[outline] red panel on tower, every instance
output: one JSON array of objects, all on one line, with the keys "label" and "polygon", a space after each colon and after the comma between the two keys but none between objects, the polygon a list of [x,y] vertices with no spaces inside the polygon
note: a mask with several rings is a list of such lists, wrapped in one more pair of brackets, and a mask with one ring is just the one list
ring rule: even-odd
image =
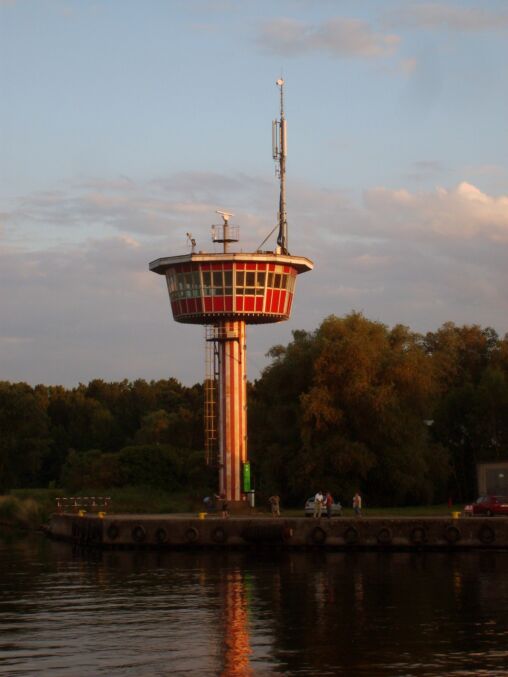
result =
[{"label": "red panel on tower", "polygon": [[265,308],[265,312],[270,312],[271,307],[272,293],[273,293],[271,289],[267,289],[266,292]]},{"label": "red panel on tower", "polygon": [[277,313],[278,311],[278,307],[280,295],[280,291],[278,290],[273,290],[271,306],[271,312],[273,313]]},{"label": "red panel on tower", "polygon": [[282,290],[280,294],[279,306],[279,310],[278,312],[282,314],[284,312],[284,308],[286,297],[286,291]]}]

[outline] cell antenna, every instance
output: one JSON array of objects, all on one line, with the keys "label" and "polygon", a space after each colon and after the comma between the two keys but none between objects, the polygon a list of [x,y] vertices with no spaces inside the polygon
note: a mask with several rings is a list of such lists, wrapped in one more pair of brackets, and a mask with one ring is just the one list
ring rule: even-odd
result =
[{"label": "cell antenna", "polygon": [[280,90],[280,120],[273,120],[272,129],[272,150],[273,158],[276,162],[276,174],[280,182],[280,194],[278,216],[278,221],[279,231],[277,241],[281,254],[289,254],[288,247],[285,176],[286,168],[287,144],[287,125],[284,110],[284,79],[280,78],[275,82]]}]

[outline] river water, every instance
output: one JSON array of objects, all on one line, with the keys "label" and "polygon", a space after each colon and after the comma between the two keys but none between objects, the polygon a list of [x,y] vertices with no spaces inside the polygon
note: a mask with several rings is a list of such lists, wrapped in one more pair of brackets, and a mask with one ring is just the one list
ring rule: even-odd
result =
[{"label": "river water", "polygon": [[0,534],[0,675],[92,676],[221,675],[226,677],[250,675],[427,676],[508,676],[508,552],[436,553],[245,552],[107,552],[90,556],[38,536],[20,538]]}]

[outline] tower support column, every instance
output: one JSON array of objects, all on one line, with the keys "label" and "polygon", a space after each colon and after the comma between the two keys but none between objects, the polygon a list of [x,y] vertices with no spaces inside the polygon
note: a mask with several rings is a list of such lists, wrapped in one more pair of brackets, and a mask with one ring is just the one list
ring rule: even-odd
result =
[{"label": "tower support column", "polygon": [[217,327],[219,362],[219,452],[220,474],[219,479],[220,493],[225,495],[228,501],[239,501],[245,498],[242,489],[242,467],[247,459],[247,405],[246,342],[245,321],[234,321],[220,323]]}]

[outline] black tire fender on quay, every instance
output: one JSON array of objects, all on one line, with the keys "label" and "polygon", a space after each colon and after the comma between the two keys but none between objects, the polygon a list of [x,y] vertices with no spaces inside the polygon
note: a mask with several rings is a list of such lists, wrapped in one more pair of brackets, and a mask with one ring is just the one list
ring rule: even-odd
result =
[{"label": "black tire fender on quay", "polygon": [[478,531],[478,538],[480,542],[486,545],[493,543],[496,539],[496,535],[494,529],[490,526],[485,524],[480,527]]},{"label": "black tire fender on quay", "polygon": [[120,533],[120,529],[118,525],[119,524],[113,523],[108,526],[106,533],[108,538],[113,541],[117,539]]},{"label": "black tire fender on quay", "polygon": [[358,542],[359,538],[358,530],[354,527],[350,526],[344,532],[343,536],[345,543],[349,545],[353,545]]},{"label": "black tire fender on quay", "polygon": [[131,535],[133,540],[137,543],[141,543],[145,541],[146,539],[146,531],[145,529],[142,525],[138,524],[132,528]]},{"label": "black tire fender on quay", "polygon": [[222,544],[226,542],[228,538],[228,534],[227,533],[223,527],[218,527],[213,530],[211,535],[213,542],[218,544]]},{"label": "black tire fender on quay", "polygon": [[450,525],[446,527],[444,535],[445,540],[450,544],[454,544],[461,540],[461,533],[459,529],[455,526]]},{"label": "black tire fender on quay", "polygon": [[409,540],[414,545],[424,545],[427,541],[427,534],[426,529],[422,526],[416,526],[411,530]]},{"label": "black tire fender on quay", "polygon": [[155,541],[156,543],[161,545],[167,542],[168,540],[168,534],[165,528],[161,527],[160,527],[158,528],[157,528],[154,535]]},{"label": "black tire fender on quay", "polygon": [[194,527],[190,527],[186,530],[185,535],[185,540],[189,543],[194,543],[198,540],[199,536],[199,534],[198,530]]},{"label": "black tire fender on quay", "polygon": [[317,545],[322,544],[326,541],[327,535],[325,531],[325,530],[318,526],[312,530],[311,535],[311,539],[313,543]]},{"label": "black tire fender on quay", "polygon": [[387,527],[382,527],[378,532],[376,537],[377,541],[380,545],[387,545],[391,544],[393,536],[391,530]]}]

